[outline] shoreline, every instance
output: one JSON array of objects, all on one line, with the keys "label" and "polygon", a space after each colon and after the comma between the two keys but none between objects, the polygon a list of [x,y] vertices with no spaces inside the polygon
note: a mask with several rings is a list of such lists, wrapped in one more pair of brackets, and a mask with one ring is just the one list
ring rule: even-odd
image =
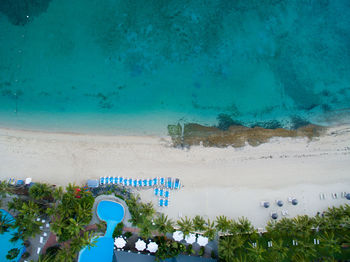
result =
[{"label": "shoreline", "polygon": [[[340,193],[344,191],[350,192],[350,178],[348,174],[350,167],[350,125],[329,127],[325,134],[311,140],[304,138],[272,138],[268,142],[255,147],[247,145],[240,148],[227,147],[223,148],[197,146],[181,149],[172,147],[170,137],[144,136],[119,136],[58,133],[16,130],[7,128],[0,128],[0,179],[32,177],[34,182],[45,182],[63,186],[69,183],[85,184],[88,179],[97,179],[101,176],[121,176],[133,178],[179,177],[184,187],[177,191],[170,191],[169,208],[161,208],[157,206],[157,199],[150,190],[137,191],[145,202],[152,201],[158,211],[163,212],[173,219],[178,219],[180,215],[185,216],[201,215],[211,219],[223,214],[231,218],[246,216],[257,226],[262,227],[269,220],[269,212],[274,211],[274,200],[282,197],[291,216],[307,213],[314,215],[315,211],[324,209],[329,205],[338,205],[348,202],[340,198]],[[300,206],[291,206],[286,202],[289,195],[299,198]],[[271,208],[263,210],[260,206],[260,201],[271,201]],[[327,193],[327,201],[321,201],[319,197],[320,192]],[[339,199],[331,199],[332,192],[338,193]]]}]

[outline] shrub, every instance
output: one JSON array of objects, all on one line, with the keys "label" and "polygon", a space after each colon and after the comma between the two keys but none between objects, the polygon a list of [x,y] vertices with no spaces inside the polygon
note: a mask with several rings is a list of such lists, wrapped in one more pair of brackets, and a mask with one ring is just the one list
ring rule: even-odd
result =
[{"label": "shrub", "polygon": [[195,253],[194,249],[193,251],[193,247],[190,243],[190,245],[188,245],[186,249],[186,253],[189,255],[194,255]]},{"label": "shrub", "polygon": [[113,233],[112,237],[115,238],[121,235],[122,235],[124,226],[123,222],[119,222],[121,223],[118,223],[113,232]]},{"label": "shrub", "polygon": [[133,235],[131,232],[126,232],[124,235],[124,238],[125,236],[127,240],[128,239]]},{"label": "shrub", "polygon": [[202,246],[199,251],[198,255],[201,256],[203,256],[205,253],[205,248]]},{"label": "shrub", "polygon": [[30,255],[30,253],[28,252],[24,252],[21,257],[24,259],[28,258]]}]

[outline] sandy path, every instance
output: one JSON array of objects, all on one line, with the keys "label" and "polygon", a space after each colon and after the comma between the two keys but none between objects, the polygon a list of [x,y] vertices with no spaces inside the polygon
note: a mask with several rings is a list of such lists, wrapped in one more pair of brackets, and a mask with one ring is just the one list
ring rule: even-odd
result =
[{"label": "sandy path", "polygon": [[[261,226],[267,221],[270,211],[288,209],[290,215],[305,213],[313,214],[329,205],[345,203],[345,199],[332,199],[330,193],[335,192],[350,191],[350,126],[340,126],[328,130],[326,135],[310,142],[305,139],[274,139],[270,142],[256,147],[247,146],[239,149],[231,148],[213,148],[193,147],[187,151],[170,147],[169,138],[125,136],[102,136],[48,133],[5,129],[0,129],[0,179],[12,177],[19,178],[32,177],[34,181],[39,181],[62,185],[72,182],[79,184],[85,183],[87,179],[101,176],[118,175],[136,178],[145,178],[157,176],[168,176],[180,178],[185,188],[171,194],[170,207],[162,210],[176,219],[180,214],[189,216],[200,214],[213,218],[217,215],[224,214],[231,217],[248,216],[257,226]],[[259,205],[261,200],[273,201],[279,198],[285,201],[288,196],[296,196],[301,204],[297,206],[287,205],[283,208],[278,208],[274,204],[268,209],[262,209]],[[150,190],[140,192],[145,200],[157,201]],[[327,192],[327,200],[319,200],[319,192]]]}]

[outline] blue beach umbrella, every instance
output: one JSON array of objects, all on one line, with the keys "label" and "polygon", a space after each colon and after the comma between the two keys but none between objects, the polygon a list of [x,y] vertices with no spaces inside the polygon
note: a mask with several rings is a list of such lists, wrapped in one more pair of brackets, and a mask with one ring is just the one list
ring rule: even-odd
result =
[{"label": "blue beach umbrella", "polygon": [[274,220],[278,218],[278,217],[277,213],[272,213],[271,216],[273,220],[274,218]]},{"label": "blue beach umbrella", "polygon": [[282,200],[278,200],[277,203],[278,206],[281,207],[283,206],[283,201]]},{"label": "blue beach umbrella", "polygon": [[347,193],[346,195],[346,199],[350,200],[350,193]]},{"label": "blue beach umbrella", "polygon": [[266,208],[268,208],[270,205],[270,203],[268,202],[264,202],[263,206]]},{"label": "blue beach umbrella", "polygon": [[298,200],[294,198],[292,201],[293,206],[294,205],[297,205],[298,204]]}]

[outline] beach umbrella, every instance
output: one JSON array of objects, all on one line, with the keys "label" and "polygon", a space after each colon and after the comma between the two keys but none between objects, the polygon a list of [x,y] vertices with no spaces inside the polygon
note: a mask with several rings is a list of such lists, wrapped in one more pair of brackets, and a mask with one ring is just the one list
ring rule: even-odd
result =
[{"label": "beach umbrella", "polygon": [[270,203],[268,202],[264,202],[263,206],[266,208],[268,208],[270,205]]},{"label": "beach umbrella", "polygon": [[122,248],[126,245],[126,241],[121,237],[117,237],[119,238],[115,238],[114,245],[118,248]]},{"label": "beach umbrella", "polygon": [[158,249],[158,245],[154,242],[150,242],[147,246],[147,250],[152,253],[155,253]]},{"label": "beach umbrella", "polygon": [[272,219],[277,219],[278,217],[277,213],[272,213],[271,215]]},{"label": "beach umbrella", "polygon": [[281,200],[279,200],[276,202],[279,207],[282,207],[283,205],[283,201]]},{"label": "beach umbrella", "polygon": [[297,205],[298,204],[298,200],[294,198],[292,201],[293,206],[294,205]]},{"label": "beach umbrella", "polygon": [[346,195],[346,199],[350,200],[350,193],[347,193]]},{"label": "beach umbrella", "polygon": [[179,231],[176,231],[173,233],[173,237],[175,241],[179,241],[183,240],[184,237],[183,232]]},{"label": "beach umbrella", "polygon": [[135,244],[135,248],[139,251],[143,251],[146,247],[146,244],[143,240],[139,239]]},{"label": "beach umbrella", "polygon": [[192,243],[196,242],[196,235],[192,233],[191,233],[185,237],[185,241],[189,244],[194,244]]},{"label": "beach umbrella", "polygon": [[201,235],[199,235],[197,239],[197,243],[201,246],[205,246],[207,245],[209,240],[208,238]]}]

